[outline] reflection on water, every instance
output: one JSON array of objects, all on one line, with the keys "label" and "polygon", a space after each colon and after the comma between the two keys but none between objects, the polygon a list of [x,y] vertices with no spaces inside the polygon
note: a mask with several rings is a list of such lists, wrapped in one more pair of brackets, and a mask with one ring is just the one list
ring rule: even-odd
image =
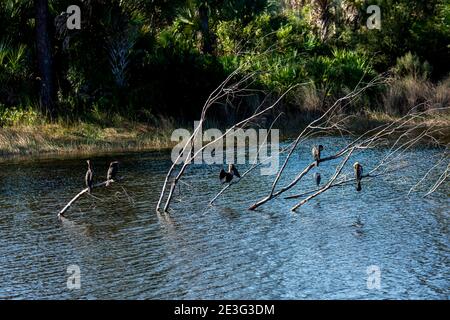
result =
[{"label": "reflection on water", "polygon": [[[403,161],[414,166],[400,174],[363,182],[363,192],[356,193],[353,186],[330,189],[327,193],[305,205],[294,215],[289,209],[296,200],[275,200],[254,213],[245,209],[255,200],[268,192],[272,177],[257,174],[233,186],[211,208],[206,204],[220,189],[218,178],[219,166],[196,165],[188,170],[185,181],[177,192],[171,214],[156,214],[154,210],[164,176],[170,164],[169,152],[134,153],[114,156],[121,162],[121,173],[126,179],[108,189],[97,189],[92,196],[82,197],[68,212],[66,218],[58,220],[55,214],[82,188],[85,169],[84,159],[53,159],[2,163],[0,173],[0,298],[83,298],[242,299],[419,298],[448,299],[450,283],[448,223],[450,200],[448,183],[430,197],[422,199],[421,194],[406,195],[408,190],[427,170],[428,164],[420,160],[438,157],[438,150],[418,149],[408,153]],[[67,290],[67,267],[74,264],[81,268],[81,290]],[[309,146],[304,146],[286,171],[291,177],[309,162]],[[381,290],[367,289],[367,266],[378,265],[381,270]],[[357,160],[369,168],[386,150],[376,149],[357,156]],[[105,176],[109,158],[103,156],[92,159],[97,177]],[[311,174],[292,193],[307,191],[315,185]],[[335,171],[329,163],[320,166],[323,182]],[[344,142],[336,138],[326,152],[336,149]],[[351,172],[351,162],[344,170]]]}]

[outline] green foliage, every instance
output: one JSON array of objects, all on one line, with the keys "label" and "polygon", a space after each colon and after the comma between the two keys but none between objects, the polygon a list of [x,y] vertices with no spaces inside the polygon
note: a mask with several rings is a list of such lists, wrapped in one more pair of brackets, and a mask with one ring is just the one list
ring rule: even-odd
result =
[{"label": "green foliage", "polygon": [[268,13],[263,13],[244,26],[239,20],[224,21],[219,23],[217,27],[216,32],[218,39],[218,50],[219,54],[239,54],[242,52],[245,54],[261,54],[269,51],[281,54],[289,54],[292,49],[313,52],[321,46],[318,40],[304,21],[299,17],[292,14],[293,13],[272,15]]},{"label": "green foliage", "polygon": [[[317,1],[307,0],[294,10],[283,9],[283,2],[267,0],[115,0],[109,1],[75,1],[82,7],[83,19],[81,31],[59,29],[52,40],[55,64],[56,102],[60,115],[72,119],[87,119],[92,122],[103,123],[114,115],[135,120],[153,122],[161,115],[178,118],[196,118],[208,94],[234,69],[245,64],[246,70],[260,72],[254,88],[280,93],[295,83],[311,83],[303,93],[305,99],[289,95],[287,100],[291,105],[306,103],[311,110],[318,110],[337,97],[351,89],[360,81],[364,82],[379,73],[390,70],[399,78],[429,79],[436,82],[450,73],[450,2],[446,0],[377,0],[369,2],[360,0],[330,1],[327,38],[322,40],[317,30],[320,17]],[[0,0],[0,99],[3,126],[35,121],[28,106],[39,100],[39,76],[36,58],[33,0]],[[367,16],[366,9],[369,4],[378,4],[382,9],[382,30],[368,30],[365,25]],[[52,20],[74,2],[67,0],[49,0],[50,12]],[[205,25],[208,25],[213,50],[205,51]],[[373,100],[370,92],[361,103],[368,104]],[[419,86],[410,85],[407,90],[414,93]],[[200,6],[208,9],[200,15]]]},{"label": "green foliage", "polygon": [[[397,59],[409,52],[413,52],[423,61],[428,61],[433,68],[432,78],[436,79],[444,77],[450,70],[448,59],[450,52],[449,42],[450,36],[450,25],[447,18],[450,4],[447,0],[431,0],[427,1],[417,0],[378,0],[369,4],[378,4],[382,9],[381,30],[370,30],[362,28],[354,32],[355,45],[361,50],[374,56],[374,63],[377,71],[385,71],[395,65]],[[363,15],[368,4],[360,7],[360,14]]]},{"label": "green foliage", "polygon": [[337,95],[345,89],[355,87],[358,82],[367,80],[375,75],[369,57],[357,51],[330,47],[320,41],[302,17],[290,13],[279,15],[272,15],[264,13],[245,26],[240,25],[240,22],[236,20],[223,22],[218,25],[217,32],[221,53],[227,57],[222,60],[226,70],[238,65],[237,61],[251,65],[251,70],[263,71],[259,78],[262,86],[276,92],[281,92],[291,85],[301,82],[314,82],[318,88],[325,88],[327,93]]},{"label": "green foliage", "polygon": [[28,100],[32,88],[29,77],[29,71],[30,69],[27,49],[26,45],[22,44],[12,45],[11,41],[3,39],[2,41],[0,38],[0,103],[11,105],[12,104],[20,104]]},{"label": "green foliage", "polygon": [[369,79],[375,75],[367,57],[356,52],[343,49],[334,49],[331,56],[319,56],[311,60],[308,70],[310,70],[309,74],[315,82],[330,87],[330,91],[336,92],[342,88],[354,88],[360,81]]},{"label": "green foliage", "polygon": [[5,108],[5,106],[0,105],[0,127],[5,127],[21,125],[34,125],[40,123],[42,116],[34,109],[30,107],[24,108],[19,107]]}]

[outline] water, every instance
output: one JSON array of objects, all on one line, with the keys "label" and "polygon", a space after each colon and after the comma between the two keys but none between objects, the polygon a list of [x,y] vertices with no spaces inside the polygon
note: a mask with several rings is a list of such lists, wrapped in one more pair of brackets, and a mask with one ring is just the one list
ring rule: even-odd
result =
[{"label": "water", "polygon": [[[17,299],[199,299],[448,299],[450,290],[449,243],[449,183],[445,184],[430,197],[422,198],[423,192],[406,195],[410,187],[428,170],[428,166],[439,157],[439,149],[412,149],[401,161],[414,166],[398,174],[363,182],[363,192],[357,193],[352,186],[332,188],[326,193],[301,207],[295,215],[289,210],[296,200],[274,200],[254,212],[245,209],[268,192],[273,176],[260,176],[259,171],[230,188],[211,208],[206,204],[220,189],[218,174],[221,166],[194,166],[187,172],[185,182],[177,192],[170,216],[155,214],[155,206],[165,174],[171,163],[168,151],[92,157],[97,176],[105,175],[108,162],[116,159],[122,162],[120,170],[125,180],[109,189],[102,188],[94,191],[94,197],[84,196],[67,212],[65,220],[56,219],[57,212],[81,189],[86,168],[85,159],[45,159],[29,161],[9,161],[0,164],[0,298]],[[294,157],[283,182],[292,177],[309,162],[309,145],[305,145]],[[81,273],[81,289],[67,289],[67,268],[71,265],[79,266]],[[387,151],[383,149],[373,149],[355,157],[367,168]],[[380,289],[368,289],[368,266],[377,266],[380,271]],[[309,190],[313,185],[312,172],[287,195]],[[319,165],[323,181],[332,174],[334,161]],[[325,153],[337,150],[343,141],[338,139],[324,141]],[[351,172],[351,162],[343,171]],[[246,166],[239,166],[241,174]]]}]

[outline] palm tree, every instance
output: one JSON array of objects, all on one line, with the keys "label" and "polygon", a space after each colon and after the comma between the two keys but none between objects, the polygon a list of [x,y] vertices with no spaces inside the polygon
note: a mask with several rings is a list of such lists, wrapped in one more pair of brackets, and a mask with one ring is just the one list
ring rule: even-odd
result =
[{"label": "palm tree", "polygon": [[326,40],[329,36],[331,23],[332,23],[332,11],[334,4],[332,0],[313,0],[312,3],[313,6],[312,17],[318,27],[319,31],[319,35],[322,40]]},{"label": "palm tree", "polygon": [[184,7],[181,7],[178,11],[178,15],[177,20],[183,27],[179,30],[191,37],[196,38],[195,34],[198,32],[201,37],[201,43],[200,47],[202,52],[205,54],[211,54],[213,51],[213,38],[210,29],[209,21],[211,13],[212,7],[215,3],[215,1],[199,0],[189,0]]},{"label": "palm tree", "polygon": [[185,7],[179,10],[178,20],[187,27],[183,30],[187,30],[192,34],[198,31],[201,36],[201,51],[206,54],[214,52],[215,36],[211,30],[210,26],[210,22],[214,22],[220,20],[228,20],[239,19],[245,24],[249,22],[253,17],[267,8],[268,0],[188,0]]}]

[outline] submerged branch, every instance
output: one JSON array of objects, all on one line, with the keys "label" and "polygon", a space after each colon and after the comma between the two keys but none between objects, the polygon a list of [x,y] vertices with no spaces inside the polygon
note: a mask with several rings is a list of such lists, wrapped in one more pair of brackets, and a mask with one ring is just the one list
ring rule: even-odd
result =
[{"label": "submerged branch", "polygon": [[[392,172],[396,172],[399,170],[409,167],[413,166],[411,165],[405,165],[400,167],[392,169],[377,173],[372,173],[375,171],[371,169],[370,173],[364,174],[362,176],[363,180],[364,179],[370,178],[369,179],[381,176]],[[334,187],[343,186],[347,185],[356,181],[356,177],[350,178],[346,178],[344,175],[344,177],[341,181],[335,182],[330,185],[330,188]],[[311,190],[298,194],[296,194],[284,197],[284,199],[295,199],[303,197],[310,194],[315,193],[321,190],[323,188],[319,188]]]},{"label": "submerged branch", "polygon": [[[335,112],[342,102],[346,106],[363,92],[368,89],[384,82],[384,77],[376,77],[364,86],[360,86],[362,79],[360,81],[355,87],[353,91],[335,101],[335,103],[323,114],[318,118],[314,120],[304,129],[300,133],[292,144],[292,146],[287,156],[277,174],[272,184],[271,190],[267,196],[259,200],[249,207],[249,210],[254,210],[260,206],[277,197],[294,186],[315,166],[315,161],[309,165],[301,172],[286,186],[277,191],[275,189],[292,155],[299,144],[307,139],[308,136],[315,130],[319,129],[324,131],[333,130],[337,130],[340,132],[346,131],[339,125],[342,120],[335,120],[336,116]],[[335,155],[321,159],[319,162],[327,161],[339,158],[347,152],[360,138],[359,138],[344,148]]]},{"label": "submerged branch", "polygon": [[[68,202],[64,208],[58,213],[58,217],[64,216],[64,213],[69,209],[72,204],[78,200],[81,196],[89,191],[89,188],[86,188],[82,190]],[[111,179],[103,182],[98,183],[93,186],[93,188],[97,188],[100,187],[105,186],[108,184],[113,183],[122,179],[117,179],[115,180]]]},{"label": "submerged branch", "polygon": [[325,186],[315,193],[307,197],[291,208],[291,211],[294,211],[308,201],[324,192],[330,188],[332,184],[337,178],[340,174],[344,166],[347,162],[355,149],[356,148],[352,148],[348,153],[341,163],[336,169],[335,174],[333,175]]}]

